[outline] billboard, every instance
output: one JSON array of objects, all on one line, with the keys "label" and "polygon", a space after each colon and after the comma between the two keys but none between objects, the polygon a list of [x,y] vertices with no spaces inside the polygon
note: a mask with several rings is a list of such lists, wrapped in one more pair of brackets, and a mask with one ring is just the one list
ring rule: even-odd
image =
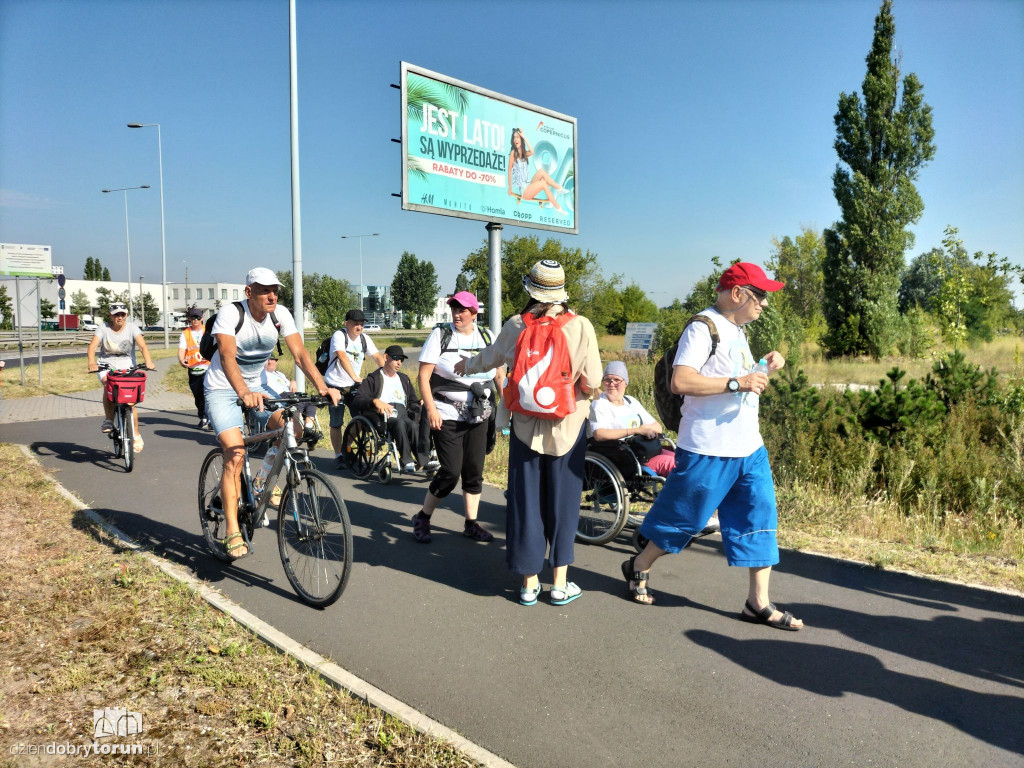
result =
[{"label": "billboard", "polygon": [[402,151],[402,209],[578,234],[577,139],[577,119],[401,62]]},{"label": "billboard", "polygon": [[50,278],[54,277],[51,266],[52,252],[50,246],[40,245],[25,245],[0,243],[0,275],[23,276]]}]

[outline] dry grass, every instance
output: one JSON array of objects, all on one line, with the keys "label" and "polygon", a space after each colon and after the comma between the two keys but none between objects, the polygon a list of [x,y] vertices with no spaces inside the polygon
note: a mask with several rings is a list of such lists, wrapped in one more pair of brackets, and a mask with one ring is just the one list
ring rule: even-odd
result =
[{"label": "dry grass", "polygon": [[[140,556],[122,549],[58,494],[47,477],[13,446],[0,444],[0,465],[6,469],[0,488],[0,525],[6,533],[0,544],[0,559],[7,564],[0,600],[0,637],[5,659],[0,678],[0,730],[5,736],[0,765],[56,765],[309,766],[330,764],[356,766],[466,766],[474,764],[446,744],[417,733],[400,722],[331,687],[290,658],[275,651]],[[92,710],[120,705],[143,714],[144,734],[121,741],[143,744],[158,754],[145,758],[107,755],[21,758],[10,755],[9,745],[86,744],[92,743]]]}]

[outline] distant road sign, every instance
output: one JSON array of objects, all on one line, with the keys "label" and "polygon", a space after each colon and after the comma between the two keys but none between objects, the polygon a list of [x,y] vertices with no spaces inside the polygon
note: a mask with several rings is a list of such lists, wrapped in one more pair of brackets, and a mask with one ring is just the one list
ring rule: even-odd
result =
[{"label": "distant road sign", "polygon": [[66,296],[66,292],[64,288],[62,286],[58,291],[58,295],[59,299],[63,300]]},{"label": "distant road sign", "polygon": [[63,289],[66,281],[66,278],[62,271],[57,276],[58,285]]},{"label": "distant road sign", "polygon": [[63,311],[66,307],[65,306],[65,302],[62,298],[59,302],[59,309]]},{"label": "distant road sign", "polygon": [[624,347],[624,351],[632,351],[645,352],[650,350],[653,342],[653,337],[658,325],[657,323],[627,323]]},{"label": "distant road sign", "polygon": [[51,246],[39,245],[28,245],[0,243],[0,275],[23,276],[53,278],[51,261],[52,251]]}]

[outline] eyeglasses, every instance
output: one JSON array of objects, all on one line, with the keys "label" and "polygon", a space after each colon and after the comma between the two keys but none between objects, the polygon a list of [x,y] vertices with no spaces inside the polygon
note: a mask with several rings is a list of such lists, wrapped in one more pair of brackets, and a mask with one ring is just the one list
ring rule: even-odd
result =
[{"label": "eyeglasses", "polygon": [[757,289],[751,286],[745,286],[744,289],[748,291],[758,302],[763,303],[767,301],[769,295],[768,292]]},{"label": "eyeglasses", "polygon": [[625,380],[621,378],[615,377],[606,377],[602,379],[602,384],[609,386],[620,386],[625,384]]}]

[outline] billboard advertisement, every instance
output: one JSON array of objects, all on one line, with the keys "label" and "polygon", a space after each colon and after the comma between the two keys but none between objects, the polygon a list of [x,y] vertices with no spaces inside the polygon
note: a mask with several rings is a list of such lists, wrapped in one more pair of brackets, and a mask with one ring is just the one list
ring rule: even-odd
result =
[{"label": "billboard advertisement", "polygon": [[0,275],[53,278],[51,246],[41,245],[29,245],[0,243]]},{"label": "billboard advertisement", "polygon": [[403,178],[402,209],[578,234],[577,139],[577,119],[401,62]]}]

